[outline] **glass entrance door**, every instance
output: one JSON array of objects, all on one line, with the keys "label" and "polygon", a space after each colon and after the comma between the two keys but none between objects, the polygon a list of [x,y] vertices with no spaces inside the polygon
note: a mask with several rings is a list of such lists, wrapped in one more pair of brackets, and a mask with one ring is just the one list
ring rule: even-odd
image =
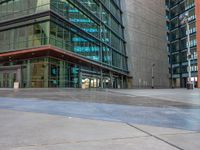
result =
[{"label": "glass entrance door", "polygon": [[92,76],[84,74],[82,78],[82,88],[100,88],[100,77],[96,76],[94,76],[90,75]]},{"label": "glass entrance door", "polygon": [[3,88],[13,88],[14,84],[14,82],[16,82],[17,77],[17,73],[14,71],[0,71],[0,87]]},{"label": "glass entrance door", "polygon": [[3,87],[5,88],[9,88],[10,81],[9,78],[9,73],[3,73]]}]

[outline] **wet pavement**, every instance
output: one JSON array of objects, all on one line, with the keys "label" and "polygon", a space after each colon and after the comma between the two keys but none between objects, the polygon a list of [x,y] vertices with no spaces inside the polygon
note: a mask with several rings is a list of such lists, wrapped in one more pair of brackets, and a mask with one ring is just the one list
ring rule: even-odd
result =
[{"label": "wet pavement", "polygon": [[31,112],[43,113],[57,115],[89,119],[94,119],[101,120],[122,122],[130,124],[138,124],[151,125],[155,126],[173,128],[189,130],[194,131],[200,131],[200,108],[193,108],[187,109],[189,108],[163,107],[151,107],[137,106],[133,106],[114,104],[106,104],[96,103],[80,102],[60,101],[38,100],[30,99],[28,100],[24,99],[4,98],[0,98],[0,109],[8,109],[20,111]]},{"label": "wet pavement", "polygon": [[[190,150],[198,150],[200,145],[197,139],[200,137],[200,134],[196,132],[166,128],[161,128],[149,126],[134,125],[130,125],[123,123],[117,122],[103,121],[83,119],[53,115],[39,113],[16,111],[5,109],[0,109],[0,150],[70,150],[181,150],[185,149]],[[187,138],[187,142],[183,140]]]},{"label": "wet pavement", "polygon": [[[157,90],[93,90],[69,89],[22,89],[18,91],[8,90],[0,90],[1,97],[0,98],[0,109],[9,109],[21,111],[45,113],[50,114],[68,116],[76,117],[81,118],[93,119],[122,122],[130,124],[138,124],[151,125],[155,126],[173,128],[189,130],[194,131],[200,131],[200,105],[198,104],[200,100],[200,95],[199,90],[190,91],[193,97],[193,99],[186,100],[183,96],[188,94],[188,90],[178,90]],[[162,93],[164,98],[170,95],[174,94],[174,98],[170,100],[171,99],[161,99],[157,98],[156,92],[160,97]],[[183,101],[175,100],[179,96],[175,94],[182,92]]]},{"label": "wet pavement", "polygon": [[[2,135],[0,135],[0,146],[5,145],[8,147],[14,147],[14,150],[30,149],[26,147],[31,144],[30,150],[35,149],[40,150],[53,148],[51,149],[65,149],[67,143],[67,147],[73,149],[78,149],[76,145],[86,146],[86,149],[98,149],[94,146],[105,146],[106,140],[108,149],[118,149],[111,144],[116,142],[121,145],[118,146],[122,148],[125,143],[132,143],[127,149],[131,149],[137,145],[139,149],[168,149],[180,149],[198,149],[200,146],[199,142],[195,142],[195,140],[200,139],[200,90],[171,89],[153,90],[130,90],[92,89],[88,90],[76,89],[22,89],[18,90],[8,89],[0,89],[0,131]],[[66,141],[57,137],[59,141],[54,143],[48,136],[49,141],[45,141],[45,137],[42,136],[43,143],[35,139],[37,139],[39,132],[32,138],[37,138],[26,142],[25,140],[31,131],[29,129],[31,125],[33,130],[38,130],[44,132],[44,135],[48,134],[43,125],[47,126],[48,129],[54,131],[53,127],[49,127],[49,119],[44,119],[55,116],[55,117],[58,122],[63,119],[71,123],[71,119],[75,118],[79,120],[75,126],[76,128],[68,129],[69,124],[67,124],[66,132],[73,130],[74,132],[63,136]],[[79,137],[83,137],[82,133],[76,133],[78,127],[91,133],[91,139],[79,139]],[[113,123],[113,132],[117,132],[122,131],[118,134],[108,138],[108,141],[104,138],[108,135],[104,130],[108,132],[112,129],[107,129],[109,123]],[[59,129],[63,127],[62,123],[55,125],[56,130],[51,136],[59,136],[56,132]],[[103,140],[94,138],[101,133],[96,133],[96,130],[102,130],[103,134]],[[103,128],[95,129],[97,125],[102,123],[106,124]],[[131,135],[129,135],[127,130],[131,128],[135,128]],[[153,143],[160,144],[163,148],[155,147]],[[125,126],[125,132],[120,126],[118,129],[118,125]],[[146,147],[142,146],[145,140],[147,143]],[[11,129],[9,136],[6,131]],[[37,118],[41,116],[44,116],[42,120]],[[51,124],[56,123],[54,121],[50,119]],[[87,142],[89,142],[90,148],[87,147]],[[15,124],[19,131],[14,128]],[[81,122],[85,122],[85,127]],[[75,133],[77,137],[73,139]],[[15,143],[16,138],[19,143]],[[20,143],[21,140],[25,143]],[[70,147],[71,142],[73,146]],[[51,145],[55,148],[49,147]],[[135,143],[133,143],[133,138]]]},{"label": "wet pavement", "polygon": [[164,107],[171,106],[183,108],[183,107],[188,108],[196,107],[200,107],[200,90],[192,90],[178,89],[174,89],[148,90],[150,89],[142,90],[121,90],[99,89],[92,89],[88,90],[76,89],[22,89],[18,90],[8,89],[0,89],[0,97],[19,98],[28,98],[26,99],[32,98],[42,100],[42,99],[46,100],[63,101],[67,101],[88,102],[92,102],[110,104],[114,104],[131,105],[135,106],[156,107]]}]

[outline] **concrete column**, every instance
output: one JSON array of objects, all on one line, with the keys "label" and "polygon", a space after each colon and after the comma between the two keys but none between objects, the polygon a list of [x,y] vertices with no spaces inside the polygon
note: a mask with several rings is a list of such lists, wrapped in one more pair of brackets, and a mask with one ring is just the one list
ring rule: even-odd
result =
[{"label": "concrete column", "polygon": [[122,74],[121,79],[121,88],[124,88],[124,78]]},{"label": "concrete column", "polygon": [[30,88],[31,86],[31,65],[30,60],[27,60],[27,75],[26,73],[27,77],[27,81],[26,88]]},{"label": "concrete column", "polygon": [[99,73],[101,73],[100,78],[100,87],[103,88],[103,72],[101,68],[101,72]]},{"label": "concrete column", "polygon": [[110,78],[110,85],[111,87],[109,88],[113,88],[113,75],[111,71],[109,72]]},{"label": "concrete column", "polygon": [[17,76],[17,80],[19,83],[19,87],[22,87],[21,76],[21,68],[17,69],[17,73],[16,71]]},{"label": "concrete column", "polygon": [[49,63],[48,58],[45,58],[45,59],[44,63],[45,61],[44,68],[44,87],[47,88],[49,87],[48,81],[49,79]]},{"label": "concrete column", "polygon": [[65,62],[64,61],[60,61],[60,63],[59,68],[60,66],[59,75],[59,87],[65,87]]},{"label": "concrete column", "polygon": [[81,66],[79,69],[79,87],[82,88],[82,75]]}]

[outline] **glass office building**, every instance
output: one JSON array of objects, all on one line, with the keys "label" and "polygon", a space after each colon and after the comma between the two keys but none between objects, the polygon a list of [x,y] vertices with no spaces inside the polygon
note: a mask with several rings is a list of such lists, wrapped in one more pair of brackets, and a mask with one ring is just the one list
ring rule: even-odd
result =
[{"label": "glass office building", "polygon": [[198,1],[200,0],[166,0],[166,4],[167,8],[166,12],[168,32],[168,41],[169,58],[170,64],[171,82],[172,86],[177,87],[186,87],[186,84],[188,80],[188,72],[187,51],[187,37],[186,24],[181,24],[181,20],[179,19],[180,15],[185,13],[186,12],[190,13],[189,14],[190,38],[190,45],[192,57],[191,63],[192,79],[195,85],[195,87],[200,86],[200,81],[198,78],[198,72],[198,60],[199,62],[198,56],[199,50],[200,48],[197,43],[199,33],[197,32],[200,27],[196,18],[200,15],[197,10],[200,5]]},{"label": "glass office building", "polygon": [[13,86],[14,82],[19,82],[22,88],[64,87],[83,88],[126,88],[128,71],[127,65],[126,44],[124,37],[124,27],[122,21],[122,13],[120,4],[120,0],[0,0],[0,87],[8,88]]}]

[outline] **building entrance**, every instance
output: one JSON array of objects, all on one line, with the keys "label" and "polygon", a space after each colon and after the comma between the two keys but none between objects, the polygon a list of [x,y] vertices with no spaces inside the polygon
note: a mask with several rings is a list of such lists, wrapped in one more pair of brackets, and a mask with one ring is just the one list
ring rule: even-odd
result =
[{"label": "building entrance", "polygon": [[82,78],[82,88],[100,88],[101,87],[100,82],[100,77],[96,76],[83,75]]},{"label": "building entrance", "polygon": [[19,82],[20,84],[20,71],[18,70],[21,70],[16,68],[10,67],[12,68],[5,67],[7,68],[0,68],[0,88],[13,88],[14,86],[14,82]]}]

